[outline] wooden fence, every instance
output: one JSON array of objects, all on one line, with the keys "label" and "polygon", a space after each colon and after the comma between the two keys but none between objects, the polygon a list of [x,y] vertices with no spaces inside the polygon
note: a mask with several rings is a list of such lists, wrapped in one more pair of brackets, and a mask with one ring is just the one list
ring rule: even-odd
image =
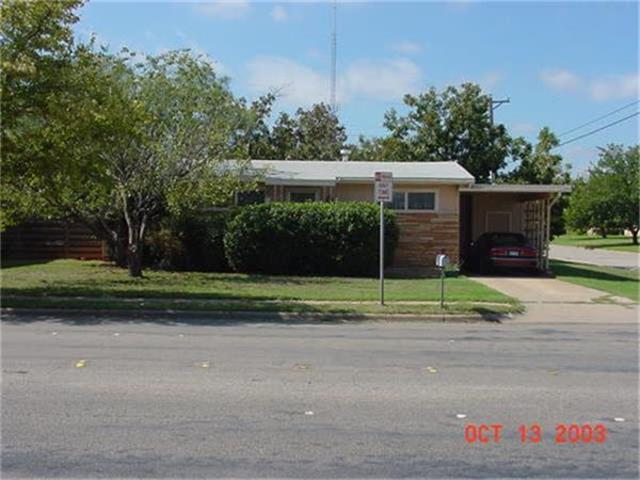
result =
[{"label": "wooden fence", "polygon": [[0,235],[2,255],[2,259],[21,260],[48,260],[62,258],[87,259],[107,259],[106,245],[102,241],[98,240],[86,226],[79,224],[51,221],[24,223],[18,226],[10,227]]}]

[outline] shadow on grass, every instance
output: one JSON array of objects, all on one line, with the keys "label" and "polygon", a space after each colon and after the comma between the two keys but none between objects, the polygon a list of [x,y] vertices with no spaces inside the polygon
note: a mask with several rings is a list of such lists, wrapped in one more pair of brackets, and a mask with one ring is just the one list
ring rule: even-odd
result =
[{"label": "shadow on grass", "polygon": [[2,258],[0,261],[0,268],[3,269],[10,269],[10,268],[26,266],[48,264],[56,259],[41,259],[27,260],[29,259],[18,260],[6,259]]},{"label": "shadow on grass", "polygon": [[639,279],[623,273],[618,274],[600,269],[592,269],[587,267],[559,261],[551,261],[551,269],[555,275],[605,281],[638,283]]},{"label": "shadow on grass", "polygon": [[14,312],[8,315],[3,315],[2,323],[17,325],[40,322],[47,322],[67,325],[80,326],[119,324],[139,325],[148,324],[163,326],[235,326],[259,324],[302,325],[335,324],[343,324],[368,321],[367,317],[361,314],[345,314],[343,318],[338,318],[335,314],[331,315],[321,313],[317,315],[310,312],[302,312],[294,315],[280,312],[262,312],[249,315],[245,312],[228,312],[223,315],[211,313],[185,312],[170,314],[163,312],[153,313],[129,311],[124,310],[120,313],[97,313],[88,314],[81,311],[70,311],[60,310],[60,313],[52,312],[47,314]]},{"label": "shadow on grass", "polygon": [[402,317],[392,313],[378,313],[368,314],[349,311],[341,312],[336,311],[328,312],[317,309],[310,305],[296,305],[296,311],[265,311],[261,312],[243,311],[213,312],[195,311],[169,312],[165,310],[152,311],[120,310],[110,310],[103,313],[92,310],[53,308],[38,310],[13,310],[2,314],[2,323],[15,325],[42,322],[79,326],[118,324],[140,325],[149,324],[164,326],[233,326],[257,324],[309,325],[334,325],[385,320],[390,322],[399,321],[434,323],[483,321],[497,324],[511,316],[485,307],[471,308],[468,313],[431,313],[424,316],[417,314],[406,314]]}]

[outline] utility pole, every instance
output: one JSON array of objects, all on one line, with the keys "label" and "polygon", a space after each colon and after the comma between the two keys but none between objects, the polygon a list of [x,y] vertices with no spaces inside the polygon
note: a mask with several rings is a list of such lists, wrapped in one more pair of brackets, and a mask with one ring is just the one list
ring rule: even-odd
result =
[{"label": "utility pole", "polygon": [[490,121],[492,126],[494,123],[494,116],[493,112],[502,105],[505,104],[510,103],[510,99],[508,96],[506,99],[494,100],[492,96],[491,95],[489,96],[490,100],[490,109],[489,107],[490,113]]},{"label": "utility pole", "polygon": [[337,108],[336,101],[336,75],[337,53],[337,0],[334,0],[333,5],[333,16],[331,42],[331,57],[330,100],[331,108],[335,114]]}]

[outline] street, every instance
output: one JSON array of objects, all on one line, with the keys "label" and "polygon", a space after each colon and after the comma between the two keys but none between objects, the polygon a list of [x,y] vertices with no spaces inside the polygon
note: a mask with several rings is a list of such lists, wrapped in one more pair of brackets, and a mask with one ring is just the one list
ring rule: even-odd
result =
[{"label": "street", "polygon": [[[3,315],[2,338],[2,477],[457,477],[638,478],[638,330],[635,324],[567,324],[469,323],[243,323],[239,321],[206,325],[196,319],[139,320],[69,316],[41,317]],[[604,425],[606,440],[557,443],[557,425]],[[492,434],[486,443],[465,441],[465,425],[501,425],[499,439]],[[536,424],[543,428],[539,443],[522,443],[518,426]]]}]

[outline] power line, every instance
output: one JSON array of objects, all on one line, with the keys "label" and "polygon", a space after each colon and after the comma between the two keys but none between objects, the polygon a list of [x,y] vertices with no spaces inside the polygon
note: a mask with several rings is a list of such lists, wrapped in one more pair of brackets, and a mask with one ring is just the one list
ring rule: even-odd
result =
[{"label": "power line", "polygon": [[596,118],[576,127],[566,131],[559,134],[560,137],[573,132],[581,129],[586,126],[590,125],[598,121],[608,117],[640,102],[640,99],[630,103],[606,114]]},{"label": "power line", "polygon": [[603,126],[596,129],[574,138],[559,144],[558,147],[560,147],[578,140],[586,137],[622,122],[640,114],[640,112],[636,112],[632,114],[622,118],[616,121]]}]

